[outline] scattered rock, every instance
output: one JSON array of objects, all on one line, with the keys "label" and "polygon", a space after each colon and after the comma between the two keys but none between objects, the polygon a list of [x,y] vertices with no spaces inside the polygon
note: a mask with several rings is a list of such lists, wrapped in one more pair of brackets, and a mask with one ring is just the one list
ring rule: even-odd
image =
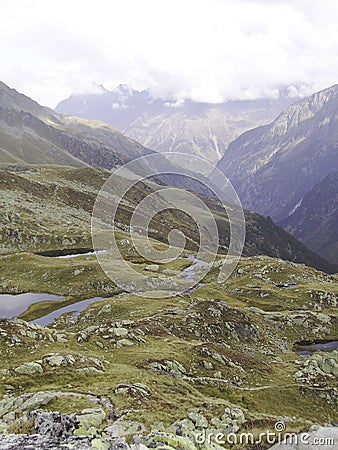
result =
[{"label": "scattered rock", "polygon": [[184,375],[188,372],[187,371],[183,365],[177,361],[175,360],[166,360],[164,361],[158,362],[160,361],[155,361],[149,364],[149,368],[153,369],[152,370],[169,373],[171,375],[176,376],[180,376]]},{"label": "scattered rock", "polygon": [[36,373],[43,373],[43,369],[41,365],[35,362],[28,362],[21,365],[14,369],[15,373],[21,375],[28,375]]},{"label": "scattered rock", "polygon": [[97,431],[101,426],[106,417],[105,411],[101,408],[96,409],[87,409],[82,411],[80,415],[76,415],[79,422],[79,426],[75,433],[75,434],[80,436],[83,435],[96,435]]},{"label": "scattered rock", "polygon": [[136,384],[120,384],[115,387],[115,393],[118,394],[127,394],[132,396],[135,397],[135,396],[146,397],[150,395],[150,390],[148,386],[138,383],[134,383]]},{"label": "scattered rock", "polygon": [[310,356],[302,363],[301,367],[294,375],[295,380],[299,382],[306,382],[310,383],[314,380],[319,376],[326,377],[338,377],[338,351],[335,350],[329,353],[317,353],[317,352]]},{"label": "scattered rock", "polygon": [[125,346],[133,346],[134,344],[134,342],[129,339],[121,339],[117,341],[116,346],[119,348]]},{"label": "scattered rock", "polygon": [[153,264],[145,266],[145,270],[154,272],[158,272],[160,268],[161,267],[157,264]]},{"label": "scattered rock", "polygon": [[147,430],[144,424],[137,422],[127,421],[120,419],[116,421],[110,426],[103,430],[112,437],[120,438],[126,436],[134,436],[142,434],[145,434]]}]

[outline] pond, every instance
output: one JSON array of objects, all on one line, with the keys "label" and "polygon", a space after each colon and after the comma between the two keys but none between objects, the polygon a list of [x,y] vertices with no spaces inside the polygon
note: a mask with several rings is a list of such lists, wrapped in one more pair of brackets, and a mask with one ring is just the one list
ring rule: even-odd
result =
[{"label": "pond", "polygon": [[47,294],[25,293],[23,294],[12,295],[10,294],[0,294],[0,318],[6,318],[19,316],[21,314],[32,304],[44,301],[57,301],[65,298],[64,297],[55,295]]},{"label": "pond", "polygon": [[[0,294],[0,318],[16,317],[23,313],[34,303],[49,301],[53,302],[61,300],[66,297],[49,294],[24,293],[15,295],[7,294]],[[91,303],[98,300],[102,300],[101,296],[80,301],[58,309],[56,304],[56,310],[31,322],[46,326],[65,313],[73,312],[75,317]],[[198,281],[201,272],[205,271],[206,262],[197,259],[191,254],[187,259],[193,261],[193,264],[183,270],[181,275],[182,279],[191,282],[196,281],[196,285],[186,290],[185,293],[190,293],[204,285]],[[91,249],[76,249],[77,253],[75,253],[75,249],[69,250],[61,250],[38,253],[42,256],[61,258],[74,258],[80,256],[93,255],[95,252]],[[104,249],[96,253],[101,253],[106,252]]]},{"label": "pond", "polygon": [[[19,316],[28,309],[31,305],[35,303],[48,301],[49,302],[56,302],[64,299],[66,297],[49,294],[23,293],[25,294],[18,294],[14,295],[10,294],[0,294],[0,318],[10,318]],[[57,318],[66,313],[73,312],[75,318],[90,304],[95,301],[102,300],[102,297],[96,297],[83,300],[77,302],[58,309],[38,319],[32,320],[32,322],[45,326],[53,322]]]},{"label": "pond", "polygon": [[281,288],[288,289],[299,285],[296,283],[278,283],[280,284],[276,284],[275,286]]},{"label": "pond", "polygon": [[87,256],[100,254],[109,253],[105,250],[101,250],[99,251],[91,251],[84,253],[79,253],[64,255],[58,256],[58,258],[75,258],[81,256]]},{"label": "pond", "polygon": [[40,252],[36,253],[37,255],[46,257],[61,258],[74,258],[82,256],[87,256],[100,254],[107,253],[107,251],[105,250],[100,250],[96,251],[92,249],[88,248],[81,248],[79,249],[67,249],[53,250]]},{"label": "pond", "polygon": [[313,342],[307,341],[302,341],[295,343],[293,350],[298,354],[301,355],[311,355],[316,351],[330,352],[334,350],[338,349],[338,340],[318,340]]},{"label": "pond", "polygon": [[55,319],[66,313],[73,312],[73,317],[76,318],[87,306],[93,302],[104,299],[101,297],[96,297],[77,302],[58,309],[44,316],[37,319],[30,321],[43,326],[46,326],[53,322]]}]

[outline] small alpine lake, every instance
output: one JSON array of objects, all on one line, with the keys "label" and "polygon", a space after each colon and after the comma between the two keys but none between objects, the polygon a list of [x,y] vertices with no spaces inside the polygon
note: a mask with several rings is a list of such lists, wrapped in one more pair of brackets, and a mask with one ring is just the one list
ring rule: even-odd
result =
[{"label": "small alpine lake", "polygon": [[312,355],[314,351],[330,352],[334,350],[338,349],[338,340],[319,340],[315,341],[304,341],[296,342],[293,349],[295,352],[301,355]]},{"label": "small alpine lake", "polygon": [[24,293],[22,294],[0,294],[0,318],[5,318],[16,317],[24,312],[33,304],[44,301],[53,302],[59,301],[65,298],[64,296],[60,296],[56,295],[40,293]]}]

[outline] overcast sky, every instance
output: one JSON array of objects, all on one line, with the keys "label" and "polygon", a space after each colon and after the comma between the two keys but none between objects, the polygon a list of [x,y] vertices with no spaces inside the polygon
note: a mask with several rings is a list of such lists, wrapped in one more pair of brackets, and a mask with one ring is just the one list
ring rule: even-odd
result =
[{"label": "overcast sky", "polygon": [[0,48],[1,54],[0,79],[6,83],[43,104],[53,107],[73,92],[82,92],[90,89],[93,82],[111,89],[123,82],[135,88],[150,88],[154,95],[176,99],[190,98],[201,101],[217,102],[226,99],[244,99],[276,96],[280,87],[289,85],[292,95],[300,91],[305,95],[329,86],[338,82],[338,0],[98,0],[94,1],[80,0],[0,0],[1,25],[0,30]]}]

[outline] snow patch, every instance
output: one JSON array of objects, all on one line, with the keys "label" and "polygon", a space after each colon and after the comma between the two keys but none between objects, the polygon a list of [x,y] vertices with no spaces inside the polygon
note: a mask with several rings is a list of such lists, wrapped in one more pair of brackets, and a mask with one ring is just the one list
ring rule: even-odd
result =
[{"label": "snow patch", "polygon": [[294,207],[289,213],[287,217],[291,216],[301,205],[304,197],[302,197],[297,203]]}]

